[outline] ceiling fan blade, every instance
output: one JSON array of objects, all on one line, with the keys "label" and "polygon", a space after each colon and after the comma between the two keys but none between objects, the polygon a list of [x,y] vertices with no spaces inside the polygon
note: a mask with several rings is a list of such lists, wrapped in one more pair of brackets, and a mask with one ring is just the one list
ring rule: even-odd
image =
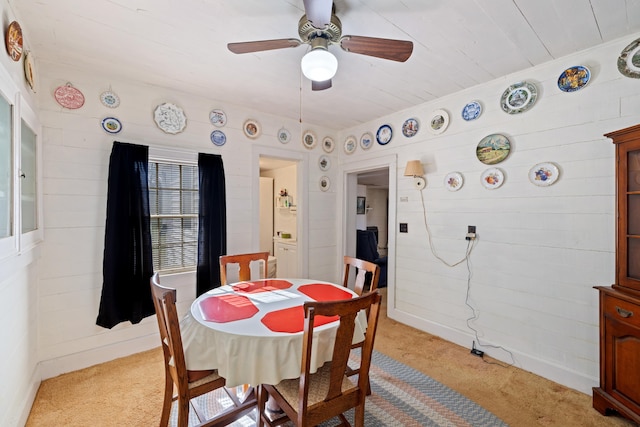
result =
[{"label": "ceiling fan blade", "polygon": [[319,82],[315,81],[312,81],[312,90],[314,91],[318,91],[328,89],[332,87],[332,83],[331,79],[328,80]]},{"label": "ceiling fan blade", "polygon": [[228,43],[227,47],[232,52],[238,54],[249,53],[254,52],[271,50],[285,48],[291,48],[299,46],[302,42],[296,39],[274,39],[272,40],[252,41],[246,42]]},{"label": "ceiling fan blade", "polygon": [[340,45],[345,51],[401,62],[405,62],[411,55],[413,50],[413,43],[409,41],[348,35],[341,38]]},{"label": "ceiling fan blade", "polygon": [[328,25],[331,21],[331,17],[333,4],[333,0],[304,0],[305,13],[308,19],[315,28],[321,29]]}]

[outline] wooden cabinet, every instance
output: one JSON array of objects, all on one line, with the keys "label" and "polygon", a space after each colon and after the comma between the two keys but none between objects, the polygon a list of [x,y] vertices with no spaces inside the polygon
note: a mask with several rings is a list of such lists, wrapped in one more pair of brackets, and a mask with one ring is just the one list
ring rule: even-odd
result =
[{"label": "wooden cabinet", "polygon": [[298,272],[297,246],[296,242],[292,242],[280,239],[275,242],[275,255],[277,259],[277,277],[282,278],[298,278]]},{"label": "wooden cabinet", "polygon": [[614,411],[640,424],[640,125],[604,135],[613,140],[616,148],[616,270],[615,283],[609,287],[596,287],[600,294],[600,386],[593,389],[593,407],[605,415],[610,411]]}]

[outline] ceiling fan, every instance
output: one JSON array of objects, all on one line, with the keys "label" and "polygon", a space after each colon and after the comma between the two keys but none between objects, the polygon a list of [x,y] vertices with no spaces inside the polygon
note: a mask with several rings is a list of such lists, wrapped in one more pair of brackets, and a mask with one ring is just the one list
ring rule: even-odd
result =
[{"label": "ceiling fan", "polygon": [[327,50],[330,44],[337,44],[345,51],[400,62],[404,62],[412,55],[413,43],[408,41],[349,35],[342,36],[342,23],[335,14],[335,7],[332,0],[304,0],[305,13],[299,21],[298,26],[299,39],[292,38],[230,43],[226,46],[232,52],[238,54],[297,47],[302,44],[308,44],[312,49],[303,56],[301,66],[304,75],[312,81],[312,90],[323,90],[332,87],[331,80],[337,70],[337,58]]}]

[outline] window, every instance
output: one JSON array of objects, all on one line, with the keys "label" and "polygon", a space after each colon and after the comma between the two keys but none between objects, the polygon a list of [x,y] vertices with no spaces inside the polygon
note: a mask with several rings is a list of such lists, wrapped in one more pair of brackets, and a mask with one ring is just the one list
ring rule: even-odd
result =
[{"label": "window", "polygon": [[13,195],[13,176],[12,161],[13,157],[12,142],[12,107],[1,94],[0,97],[0,239],[13,236],[13,226],[12,215],[13,207],[12,203]]},{"label": "window", "polygon": [[21,223],[22,233],[27,233],[38,229],[37,212],[36,173],[36,133],[28,126],[24,120],[21,120],[21,147],[20,170],[21,183],[20,187],[21,193]]},{"label": "window", "polygon": [[149,195],[151,222],[153,261],[155,271],[182,271],[195,269],[197,262],[198,210],[199,201],[198,188],[198,165],[158,162],[150,161],[149,166]]}]

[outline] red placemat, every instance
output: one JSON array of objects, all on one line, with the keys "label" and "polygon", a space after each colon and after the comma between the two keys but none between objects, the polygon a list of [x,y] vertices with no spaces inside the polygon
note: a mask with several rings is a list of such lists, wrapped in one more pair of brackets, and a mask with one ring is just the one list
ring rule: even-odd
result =
[{"label": "red placemat", "polygon": [[[283,309],[268,313],[260,320],[266,327],[275,332],[294,333],[303,331],[304,327],[304,311],[303,306],[290,307],[292,308]],[[325,316],[315,316],[314,321],[314,326],[320,326],[334,321],[339,320],[339,316],[333,316],[329,317]]]},{"label": "red placemat", "polygon": [[286,289],[291,287],[292,283],[288,281],[284,280],[276,280],[268,279],[270,280],[265,280],[253,282],[243,282],[232,286],[233,290],[237,292],[254,293],[271,291],[281,289]]},{"label": "red placemat", "polygon": [[209,297],[200,301],[199,304],[202,315],[205,320],[220,323],[249,318],[256,314],[259,310],[247,297],[231,294]]},{"label": "red placemat", "polygon": [[316,301],[330,301],[350,299],[354,296],[346,290],[342,289],[338,287],[326,284],[310,284],[306,285],[303,285],[298,288],[298,291],[308,296]]}]

